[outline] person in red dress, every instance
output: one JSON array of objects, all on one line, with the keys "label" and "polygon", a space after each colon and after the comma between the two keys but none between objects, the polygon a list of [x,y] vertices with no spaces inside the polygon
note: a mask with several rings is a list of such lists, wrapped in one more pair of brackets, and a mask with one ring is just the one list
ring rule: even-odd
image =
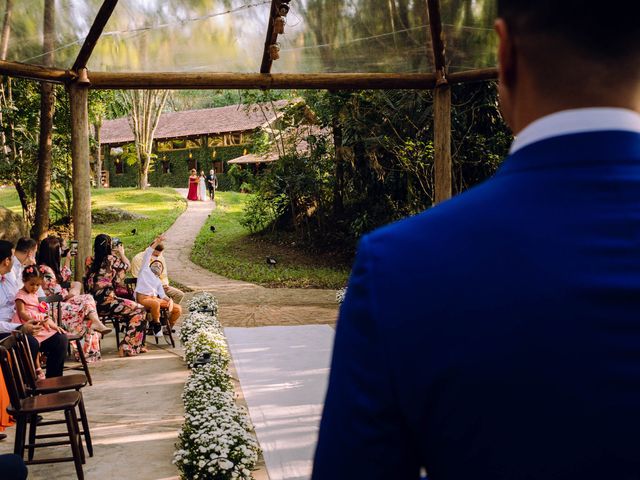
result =
[{"label": "person in red dress", "polygon": [[189,186],[187,200],[198,201],[198,186],[199,178],[195,169],[192,169],[190,173],[189,182]]}]

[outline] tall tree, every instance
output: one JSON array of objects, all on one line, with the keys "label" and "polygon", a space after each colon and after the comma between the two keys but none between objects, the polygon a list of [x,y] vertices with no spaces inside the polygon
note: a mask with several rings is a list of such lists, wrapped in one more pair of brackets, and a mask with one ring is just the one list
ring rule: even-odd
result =
[{"label": "tall tree", "polygon": [[143,190],[147,188],[149,168],[151,163],[154,136],[160,117],[162,111],[169,92],[168,90],[131,90],[123,92],[123,99],[129,112],[129,123],[134,134],[136,151],[139,170],[138,187]]},{"label": "tall tree", "polygon": [[[38,167],[35,220],[33,232],[33,237],[40,242],[47,234],[49,226],[49,213],[51,193],[52,151],[53,122],[55,106],[55,89],[53,84],[48,82],[41,82],[40,91],[41,95],[39,149],[37,159]],[[53,66],[54,54],[55,8],[55,0],[45,0],[44,5],[43,50],[43,58],[45,66]]]},{"label": "tall tree", "polygon": [[115,102],[115,92],[112,90],[94,90],[89,92],[89,119],[93,129],[93,135],[92,150],[95,163],[95,184],[98,189],[102,187],[101,176],[103,160],[100,145],[100,130],[105,119],[108,118],[109,109]]}]

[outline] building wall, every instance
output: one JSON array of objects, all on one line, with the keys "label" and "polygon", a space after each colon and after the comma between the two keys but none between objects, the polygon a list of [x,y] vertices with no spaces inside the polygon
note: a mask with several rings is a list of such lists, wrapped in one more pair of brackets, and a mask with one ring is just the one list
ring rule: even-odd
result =
[{"label": "building wall", "polygon": [[[249,145],[235,145],[231,146],[204,147],[199,149],[168,151],[156,152],[157,158],[152,163],[149,174],[149,182],[152,186],[187,187],[190,165],[197,161],[198,171],[204,170],[206,174],[215,164],[217,173],[219,173],[218,163],[220,162],[224,165],[223,170],[227,170],[227,161],[243,155],[245,149],[249,149]],[[130,165],[124,162],[123,167],[123,173],[117,175],[115,160],[110,154],[110,149],[107,145],[104,154],[104,169],[109,171],[109,182],[111,187],[136,187],[138,179],[138,164]],[[169,173],[164,173],[164,162],[168,162]],[[220,182],[222,188],[225,184],[224,175]],[[212,156],[215,150],[215,157]]]}]

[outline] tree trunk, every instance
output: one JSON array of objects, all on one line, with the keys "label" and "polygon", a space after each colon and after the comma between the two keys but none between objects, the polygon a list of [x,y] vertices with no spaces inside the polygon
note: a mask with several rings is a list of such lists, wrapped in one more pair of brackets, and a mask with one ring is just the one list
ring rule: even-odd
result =
[{"label": "tree trunk", "polygon": [[13,8],[13,0],[6,0],[5,5],[5,15],[4,15],[2,31],[0,41],[0,60],[6,60],[8,49],[9,40],[10,34],[10,27]]},{"label": "tree trunk", "polygon": [[141,169],[139,172],[139,187],[142,191],[147,189],[148,181],[148,168],[146,169]]},{"label": "tree trunk", "polygon": [[[38,164],[36,199],[36,209],[33,236],[38,242],[47,236],[49,225],[49,213],[51,190],[53,122],[55,103],[55,88],[53,84],[46,82],[41,82],[41,107]],[[55,0],[45,0],[44,17],[44,39],[43,44],[44,62],[46,66],[53,66],[55,4]]]},{"label": "tree trunk", "polygon": [[148,173],[151,161],[153,146],[154,135],[157,128],[161,113],[168,95],[168,91],[154,90],[134,90],[124,92],[124,98],[129,110],[129,122],[135,138],[135,144],[139,170],[138,181],[138,188],[143,190],[147,188],[148,182]]},{"label": "tree trunk", "polygon": [[[91,204],[89,146],[88,94],[88,87],[72,84],[69,88],[71,108],[72,155],[73,187],[73,228],[75,239],[79,241],[77,257],[81,266],[85,258],[91,254]],[[74,280],[81,280],[82,274],[82,268],[76,268]]]}]

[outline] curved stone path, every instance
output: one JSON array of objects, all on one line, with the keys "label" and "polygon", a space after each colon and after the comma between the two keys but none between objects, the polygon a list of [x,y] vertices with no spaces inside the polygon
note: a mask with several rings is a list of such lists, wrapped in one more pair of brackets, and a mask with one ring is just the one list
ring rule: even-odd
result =
[{"label": "curved stone path", "polygon": [[[267,288],[250,283],[234,280],[215,274],[192,263],[190,259],[193,242],[209,216],[216,206],[214,202],[190,202],[186,210],[166,232],[165,251],[170,278],[196,291],[209,291],[215,295],[219,303],[219,318],[224,326],[245,327],[276,325],[335,324],[338,310],[334,290],[314,289]],[[186,198],[187,189],[175,189]]]}]

